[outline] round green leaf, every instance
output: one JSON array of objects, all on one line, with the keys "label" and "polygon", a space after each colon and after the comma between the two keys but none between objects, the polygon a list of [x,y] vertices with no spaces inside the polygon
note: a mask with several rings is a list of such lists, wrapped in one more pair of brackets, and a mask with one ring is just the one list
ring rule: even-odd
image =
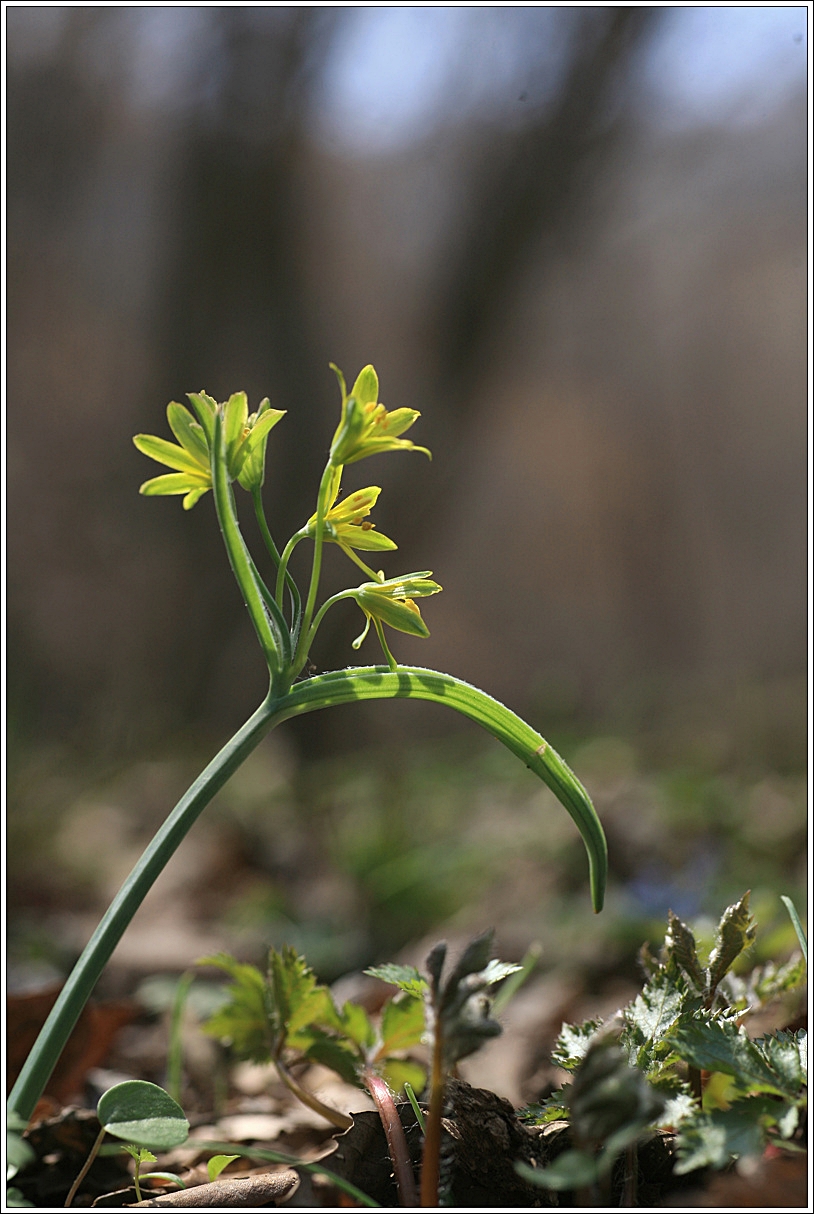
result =
[{"label": "round green leaf", "polygon": [[105,1092],[98,1102],[97,1113],[101,1125],[111,1134],[132,1143],[166,1151],[184,1142],[188,1138],[189,1124],[180,1106],[159,1086],[145,1081],[131,1080],[119,1084]]}]

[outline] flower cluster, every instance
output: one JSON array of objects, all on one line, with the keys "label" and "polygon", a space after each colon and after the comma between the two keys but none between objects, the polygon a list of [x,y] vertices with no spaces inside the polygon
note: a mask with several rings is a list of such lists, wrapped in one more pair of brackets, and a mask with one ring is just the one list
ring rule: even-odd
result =
[{"label": "flower cluster", "polygon": [[[245,598],[260,636],[267,635],[265,616],[269,611],[279,629],[283,608],[283,587],[288,584],[292,605],[290,628],[291,676],[296,677],[307,659],[307,651],[326,608],[339,597],[353,597],[366,617],[365,630],[353,645],[358,648],[373,623],[389,663],[396,667],[382,633],[382,624],[414,636],[427,637],[429,633],[414,599],[437,593],[441,588],[426,571],[385,580],[383,572],[369,569],[357,553],[393,551],[398,547],[392,539],[377,530],[369,516],[382,490],[371,485],[339,498],[344,467],[370,456],[396,450],[429,451],[402,437],[420,415],[416,409],[404,408],[389,411],[378,400],[379,382],[372,365],[362,369],[349,394],[341,371],[334,366],[342,396],[340,420],[335,433],[317,501],[317,510],[279,554],[266,524],[260,494],[264,476],[266,444],[270,431],[285,414],[263,400],[255,413],[249,414],[246,394],[240,391],[221,404],[203,392],[188,394],[191,410],[175,401],[168,406],[167,417],[176,443],[151,435],[137,435],[133,443],[144,454],[173,470],[144,482],[139,491],[146,496],[183,495],[183,509],[190,510],[203,495],[215,486],[219,467],[221,489],[214,492],[225,541],[242,549],[231,553],[234,570],[243,569],[250,584]],[[252,494],[266,545],[277,566],[276,594],[270,594],[243,544],[227,483],[236,481]],[[357,588],[333,597],[314,615],[321,560],[321,544],[335,543],[370,579]],[[295,545],[305,538],[315,541],[314,569],[304,611],[287,565]]]}]

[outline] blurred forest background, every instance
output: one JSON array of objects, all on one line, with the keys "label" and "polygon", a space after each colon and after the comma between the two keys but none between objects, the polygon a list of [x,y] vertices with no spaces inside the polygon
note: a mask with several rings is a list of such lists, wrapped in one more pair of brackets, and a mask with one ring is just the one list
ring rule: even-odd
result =
[{"label": "blurred forest background", "polygon": [[[166,433],[165,404],[201,388],[221,399],[240,388],[289,412],[270,440],[265,500],[279,543],[308,517],[340,404],[329,360],[350,378],[372,360],[386,405],[422,410],[411,437],[434,452],[365,464],[363,480],[383,485],[376,524],[400,543],[386,573],[431,568],[445,591],[424,607],[431,639],[393,638],[396,657],[465,677],[510,704],[562,748],[595,797],[611,838],[613,882],[605,929],[618,935],[621,956],[653,916],[715,913],[751,885],[777,915],[776,893],[789,892],[804,907],[806,708],[806,205],[806,9],[543,7],[470,8],[7,6],[8,598],[9,887],[20,981],[70,961],[138,851],[196,771],[263,698],[265,669],[221,548],[210,496],[185,515],[177,499],[140,499],[137,486],[159,470],[132,447],[134,432]],[[583,857],[568,818],[512,761],[442,710],[393,704],[314,715],[272,737],[202,819],[121,947],[128,965],[178,970],[225,941],[252,958],[268,942],[293,938],[330,977],[390,953],[442,925],[499,926],[504,954],[544,937],[550,956],[591,954]],[[321,670],[351,664],[358,618],[336,609],[311,656]],[[327,573],[339,589],[350,568],[334,553]],[[359,657],[378,661],[371,638]]]}]

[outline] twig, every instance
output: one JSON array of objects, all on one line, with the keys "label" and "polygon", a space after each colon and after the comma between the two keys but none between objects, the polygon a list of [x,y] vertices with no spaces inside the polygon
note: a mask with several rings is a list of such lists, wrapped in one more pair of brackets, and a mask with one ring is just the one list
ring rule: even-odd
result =
[{"label": "twig", "polygon": [[276,1204],[283,1198],[291,1195],[299,1183],[297,1172],[287,1170],[281,1172],[265,1173],[245,1178],[222,1178],[217,1181],[133,1203],[129,1208],[207,1208],[211,1209],[261,1207],[272,1202]]}]

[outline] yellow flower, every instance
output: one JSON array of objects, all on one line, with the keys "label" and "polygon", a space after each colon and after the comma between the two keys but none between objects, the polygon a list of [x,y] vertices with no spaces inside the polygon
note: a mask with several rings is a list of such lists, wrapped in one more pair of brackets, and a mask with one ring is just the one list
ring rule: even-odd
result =
[{"label": "yellow flower", "polygon": [[354,591],[353,596],[367,618],[364,632],[353,643],[353,648],[358,648],[367,634],[371,621],[379,625],[385,624],[404,633],[425,638],[431,635],[413,598],[431,596],[441,591],[441,586],[431,580],[431,571],[424,571],[402,576],[385,581],[364,583]]},{"label": "yellow flower", "polygon": [[392,450],[419,450],[430,455],[428,450],[400,437],[421,415],[417,410],[403,408],[388,412],[383,404],[377,403],[378,389],[378,377],[372,365],[365,366],[357,378],[349,395],[343,377],[337,366],[331,365],[337,376],[342,394],[342,415],[331,445],[331,463],[336,467],[353,463],[368,456]]},{"label": "yellow flower", "polygon": [[[381,491],[380,487],[372,486],[357,491],[330,507],[325,517],[323,535],[324,539],[338,544],[343,550],[352,549],[367,551],[395,550],[398,546],[390,538],[375,530],[375,525],[367,517],[375,504]],[[317,517],[314,513],[304,531],[312,538],[316,535]]]},{"label": "yellow flower", "polygon": [[184,495],[183,506],[187,511],[212,487],[210,447],[213,443],[216,410],[223,413],[228,475],[248,490],[262,486],[266,442],[269,432],[284,415],[283,411],[271,409],[267,398],[262,401],[256,413],[249,416],[246,393],[234,393],[226,403],[219,405],[204,392],[188,394],[198,418],[197,422],[186,406],[171,401],[167,409],[168,422],[178,444],[156,436],[139,434],[133,440],[137,450],[176,471],[149,480],[140,487],[140,493],[147,496]]}]

